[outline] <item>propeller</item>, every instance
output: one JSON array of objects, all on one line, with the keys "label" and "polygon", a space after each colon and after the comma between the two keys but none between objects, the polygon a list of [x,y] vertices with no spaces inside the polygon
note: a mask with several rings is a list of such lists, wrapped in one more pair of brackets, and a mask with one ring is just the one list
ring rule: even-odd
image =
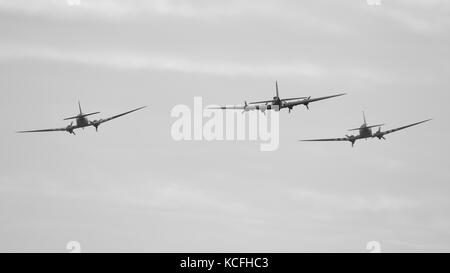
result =
[{"label": "propeller", "polygon": [[66,127],[66,131],[71,134],[76,135],[74,131],[73,125],[73,121]]},{"label": "propeller", "polygon": [[309,101],[311,97],[310,95],[307,99],[306,97],[306,101],[308,101],[304,104],[307,109],[309,110]]},{"label": "propeller", "polygon": [[352,135],[348,136],[350,135],[346,135],[347,139],[351,142],[352,147],[354,147],[354,145],[356,141],[356,140],[355,136]]},{"label": "propeller", "polygon": [[248,104],[247,101],[244,101],[244,108],[242,112],[243,115],[246,111],[248,111],[247,106],[248,108]]},{"label": "propeller", "polygon": [[98,128],[101,123],[101,120],[95,120],[91,122],[92,126],[94,126],[96,130],[96,132],[98,132]]},{"label": "propeller", "polygon": [[382,132],[381,133],[381,128],[380,126],[376,134],[375,133],[375,137],[377,137],[380,141],[381,139],[386,140]]}]

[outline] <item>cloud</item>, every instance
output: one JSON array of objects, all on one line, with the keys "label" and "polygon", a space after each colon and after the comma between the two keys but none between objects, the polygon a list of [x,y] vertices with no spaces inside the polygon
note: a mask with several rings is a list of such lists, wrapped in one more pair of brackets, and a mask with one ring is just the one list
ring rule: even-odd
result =
[{"label": "cloud", "polygon": [[397,170],[403,168],[407,166],[406,162],[401,160],[390,158],[389,158],[385,160],[384,163],[386,167],[387,168],[391,170]]},{"label": "cloud", "polygon": [[381,15],[382,14],[390,20],[401,25],[407,29],[414,33],[420,33],[424,34],[429,33],[446,32],[450,25],[450,21],[448,18],[448,11],[450,7],[448,1],[436,0],[425,1],[419,0],[401,0],[381,6],[379,10]]},{"label": "cloud", "polygon": [[271,1],[248,1],[230,0],[226,1],[212,0],[153,0],[149,1],[141,0],[128,1],[112,0],[79,0],[79,5],[70,5],[68,0],[36,0],[32,1],[22,0],[16,0],[12,1],[4,0],[0,0],[0,10],[9,11],[21,12],[29,14],[39,14],[55,16],[68,15],[88,15],[104,17],[115,17],[145,15],[178,16],[182,17],[195,18],[212,19],[218,16],[231,16],[247,14],[266,15],[275,14],[279,5]]},{"label": "cloud", "polygon": [[245,63],[231,62],[223,60],[205,60],[174,56],[169,56],[159,53],[135,53],[111,51],[104,50],[100,51],[75,51],[41,47],[22,47],[18,46],[10,47],[5,46],[0,48],[0,60],[10,60],[31,59],[48,61],[67,62],[85,65],[98,66],[115,69],[152,70],[168,71],[225,76],[249,76],[262,77],[269,76],[273,77],[280,76],[296,76],[315,77],[320,76],[322,72],[321,67],[307,62],[277,63]]},{"label": "cloud", "polygon": [[[245,213],[248,211],[248,207],[241,203],[226,199],[226,200],[212,192],[201,188],[188,187],[184,181],[183,184],[179,183],[170,183],[166,185],[158,186],[150,186],[142,185],[139,187],[135,188],[133,192],[127,191],[128,195],[128,202],[136,204],[161,209],[189,209],[194,208],[199,211],[209,211],[211,210],[224,212],[233,214],[238,213]],[[124,191],[117,191],[117,200],[124,198]]]},{"label": "cloud", "polygon": [[407,12],[398,10],[387,10],[385,13],[389,18],[393,20],[402,24],[412,31],[417,32],[428,32],[435,31],[439,30],[440,26],[437,24],[428,20],[422,19],[411,14]]},{"label": "cloud", "polygon": [[447,251],[448,247],[442,244],[423,244],[415,242],[409,242],[396,240],[384,239],[381,243],[390,245],[389,249],[400,251],[432,251],[432,252]]},{"label": "cloud", "polygon": [[337,194],[326,193],[314,190],[297,188],[290,190],[288,194],[291,199],[297,202],[306,202],[314,206],[354,211],[368,211],[372,212],[395,211],[413,208],[417,206],[416,202],[400,197],[396,197],[388,195],[364,196],[363,195]]},{"label": "cloud", "polygon": [[[335,20],[331,19],[321,10],[316,11],[305,5],[299,5],[295,2],[287,1],[253,0],[155,0],[135,0],[131,1],[121,0],[38,0],[31,1],[23,0],[0,0],[0,11],[52,17],[64,20],[76,20],[83,19],[87,16],[92,18],[109,20],[138,19],[146,19],[154,17],[173,17],[179,19],[209,21],[222,21],[226,23],[230,17],[240,17],[247,21],[251,20],[256,17],[262,17],[266,20],[272,18],[277,22],[286,22],[286,28],[301,25],[309,29],[318,29],[333,33],[343,33],[349,30]],[[80,1],[80,5],[69,5],[68,1]]]},{"label": "cloud", "polygon": [[170,211],[179,211],[190,210],[198,213],[217,212],[243,215],[248,212],[249,208],[245,204],[205,189],[191,186],[186,181],[180,182],[171,182],[165,181],[160,183],[156,182],[148,183],[147,182],[139,183],[135,181],[127,181],[126,187],[119,183],[112,183],[107,185],[95,183],[90,183],[91,187],[68,187],[60,182],[44,179],[40,179],[31,183],[27,182],[23,182],[19,184],[10,182],[4,178],[0,178],[0,194],[9,196],[18,195],[23,196],[29,194],[35,196],[39,195],[54,198],[58,198],[73,202],[84,203],[87,201],[97,201],[128,206]]}]

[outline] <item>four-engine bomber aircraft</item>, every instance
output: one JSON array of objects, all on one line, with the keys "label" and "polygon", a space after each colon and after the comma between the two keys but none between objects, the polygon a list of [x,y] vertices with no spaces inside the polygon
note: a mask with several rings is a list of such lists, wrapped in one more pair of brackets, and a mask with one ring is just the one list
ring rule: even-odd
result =
[{"label": "four-engine bomber aircraft", "polygon": [[[359,131],[359,135],[353,136],[355,135],[348,135],[344,138],[317,139],[303,140],[299,141],[347,141],[351,142],[353,148],[356,140],[361,139],[376,138],[385,140],[385,135],[401,130],[417,125],[423,123],[430,121],[432,119],[429,119],[411,124],[394,129],[389,130],[385,131],[381,131],[381,127],[385,124],[380,124],[376,125],[368,126],[366,120],[364,112],[363,113],[364,124],[359,128],[351,129],[348,131]],[[379,127],[377,132],[373,133],[371,127]]]},{"label": "four-engine bomber aircraft", "polygon": [[25,131],[20,131],[16,133],[24,133],[45,132],[64,131],[69,133],[75,135],[74,129],[84,128],[90,126],[94,126],[97,132],[99,126],[103,123],[131,113],[142,109],[147,106],[140,107],[121,114],[116,115],[108,118],[91,121],[87,120],[87,116],[98,114],[101,112],[95,112],[87,114],[84,114],[82,111],[80,102],[78,102],[79,110],[79,115],[63,119],[66,120],[75,120],[77,125],[73,125],[73,121],[67,127],[50,129],[35,130]]},{"label": "four-engine bomber aircraft", "polygon": [[271,100],[259,101],[247,103],[245,100],[244,105],[240,105],[219,107],[211,107],[207,109],[221,109],[228,110],[226,109],[237,110],[243,110],[243,113],[247,111],[254,110],[261,110],[264,114],[266,110],[272,110],[279,111],[284,108],[288,108],[290,113],[294,106],[301,105],[305,105],[306,108],[309,109],[309,103],[327,99],[342,96],[347,94],[343,93],[324,97],[315,98],[311,98],[311,96],[307,97],[302,97],[282,99],[279,96],[278,85],[276,81],[276,96]]}]

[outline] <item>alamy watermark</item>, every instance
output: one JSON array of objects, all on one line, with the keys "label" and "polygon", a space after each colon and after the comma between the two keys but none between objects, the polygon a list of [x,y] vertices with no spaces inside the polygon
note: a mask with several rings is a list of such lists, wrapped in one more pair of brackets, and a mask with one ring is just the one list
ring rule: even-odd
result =
[{"label": "alamy watermark", "polygon": [[81,4],[81,0],[66,0],[68,5],[71,6],[80,6]]},{"label": "alamy watermark", "polygon": [[70,253],[81,253],[81,244],[77,241],[69,241],[66,245],[66,249],[70,251]]},{"label": "alamy watermark", "polygon": [[377,241],[371,241],[366,244],[366,249],[371,253],[380,253],[382,252],[381,248],[381,244]]},{"label": "alamy watermark", "polygon": [[253,111],[249,111],[245,106],[239,110],[229,109],[225,110],[219,109],[207,109],[218,106],[212,105],[203,108],[203,101],[202,97],[194,97],[194,104],[192,108],[187,105],[177,105],[172,108],[171,116],[176,119],[171,128],[171,136],[176,141],[200,141],[204,140],[209,141],[260,141],[260,151],[274,151],[278,149],[279,145],[279,112],[272,104],[271,111],[265,109],[261,109]]},{"label": "alamy watermark", "polygon": [[370,6],[377,6],[381,5],[381,0],[366,0],[366,3]]}]

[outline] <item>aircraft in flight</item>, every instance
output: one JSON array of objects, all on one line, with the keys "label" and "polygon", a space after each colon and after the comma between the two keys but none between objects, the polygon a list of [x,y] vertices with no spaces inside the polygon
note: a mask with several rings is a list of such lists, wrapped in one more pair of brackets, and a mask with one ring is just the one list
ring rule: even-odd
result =
[{"label": "aircraft in flight", "polygon": [[243,110],[242,113],[253,110],[261,110],[264,114],[266,110],[272,110],[279,111],[284,108],[288,108],[290,113],[294,106],[300,105],[304,105],[309,111],[309,103],[327,99],[342,96],[347,94],[343,93],[329,96],[316,98],[306,97],[302,97],[281,99],[279,96],[278,84],[276,81],[276,95],[270,100],[259,101],[247,103],[247,101],[244,102],[244,105],[239,105],[219,107],[209,107],[208,109],[238,110]]},{"label": "aircraft in flight", "polygon": [[[317,139],[301,140],[299,141],[348,141],[352,143],[352,148],[357,140],[361,139],[376,138],[385,140],[385,135],[401,130],[430,121],[432,119],[429,119],[418,122],[397,128],[385,131],[381,131],[381,127],[385,124],[371,125],[372,126],[367,125],[366,118],[363,111],[363,115],[364,123],[358,128],[348,130],[351,131],[359,131],[359,135],[348,135],[344,138]],[[372,132],[372,128],[379,127],[377,132]]]},{"label": "aircraft in flight", "polygon": [[73,125],[73,121],[68,126],[60,128],[46,129],[38,130],[20,131],[16,133],[26,133],[45,132],[64,131],[69,133],[75,135],[74,129],[84,128],[91,126],[95,127],[96,131],[98,131],[98,127],[102,124],[106,122],[117,118],[145,108],[147,106],[140,107],[121,114],[116,115],[108,118],[96,120],[91,121],[86,118],[92,115],[98,114],[101,112],[96,112],[85,114],[82,111],[80,102],[78,102],[79,110],[79,114],[75,116],[63,119],[65,120],[75,120],[77,125]]}]

